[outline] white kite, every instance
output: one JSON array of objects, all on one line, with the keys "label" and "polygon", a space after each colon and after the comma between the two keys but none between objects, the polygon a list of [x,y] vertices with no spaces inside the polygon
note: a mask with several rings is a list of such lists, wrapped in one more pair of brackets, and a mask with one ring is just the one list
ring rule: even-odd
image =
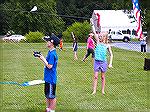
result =
[{"label": "white kite", "polygon": [[43,80],[31,80],[33,81],[29,81],[21,83],[10,81],[4,82],[0,82],[0,84],[8,84],[13,85],[26,86],[31,86],[35,85],[44,84],[46,82]]},{"label": "white kite", "polygon": [[34,6],[32,10],[30,12],[38,11],[37,10],[37,6]]}]

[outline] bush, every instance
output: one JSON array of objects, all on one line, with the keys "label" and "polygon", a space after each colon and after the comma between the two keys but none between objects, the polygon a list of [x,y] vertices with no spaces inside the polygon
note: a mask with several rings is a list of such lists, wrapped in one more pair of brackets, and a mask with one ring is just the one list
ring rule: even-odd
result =
[{"label": "bush", "polygon": [[71,32],[75,32],[74,33],[78,39],[78,42],[86,42],[87,37],[89,33],[91,30],[91,25],[86,21],[82,23],[78,22],[74,22],[76,23],[72,24],[72,26],[68,27],[66,31],[63,32],[63,40],[66,42],[72,42],[73,40],[71,34]]},{"label": "bush", "polygon": [[44,34],[38,31],[36,32],[28,32],[30,33],[25,35],[27,42],[32,43],[38,43],[43,42],[43,39],[42,39],[44,36]]}]

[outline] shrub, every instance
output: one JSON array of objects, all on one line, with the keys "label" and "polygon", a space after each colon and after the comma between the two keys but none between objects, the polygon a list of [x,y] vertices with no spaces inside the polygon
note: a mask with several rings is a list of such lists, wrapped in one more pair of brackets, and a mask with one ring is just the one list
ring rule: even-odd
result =
[{"label": "shrub", "polygon": [[63,40],[66,42],[72,42],[73,40],[71,36],[71,32],[75,32],[74,33],[78,39],[78,42],[86,42],[87,37],[91,29],[91,25],[86,21],[82,23],[78,22],[74,22],[76,23],[72,24],[72,26],[69,26],[66,31],[63,32]]},{"label": "shrub", "polygon": [[32,43],[38,43],[43,42],[43,39],[42,39],[44,36],[44,34],[38,31],[36,32],[29,32],[29,33],[25,35],[27,42]]}]

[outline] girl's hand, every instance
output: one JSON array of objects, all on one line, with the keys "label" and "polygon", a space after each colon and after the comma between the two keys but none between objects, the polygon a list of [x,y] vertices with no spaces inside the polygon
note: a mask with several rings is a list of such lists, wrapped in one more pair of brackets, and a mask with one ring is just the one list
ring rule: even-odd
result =
[{"label": "girl's hand", "polygon": [[109,63],[108,68],[113,68],[111,63],[110,65]]}]

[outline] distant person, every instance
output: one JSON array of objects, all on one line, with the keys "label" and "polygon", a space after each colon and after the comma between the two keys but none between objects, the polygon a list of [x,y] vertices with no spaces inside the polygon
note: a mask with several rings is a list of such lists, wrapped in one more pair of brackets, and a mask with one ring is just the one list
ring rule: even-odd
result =
[{"label": "distant person", "polygon": [[87,57],[91,54],[92,54],[92,58],[94,61],[94,53],[95,43],[93,39],[94,34],[92,33],[91,32],[88,36],[87,45],[87,51],[83,59],[81,60],[84,61],[85,61]]},{"label": "distant person", "polygon": [[[100,36],[97,37],[96,35],[95,38],[97,42],[97,44],[95,50],[94,66],[94,70],[93,85],[93,93],[91,94],[96,94],[98,79],[98,73],[101,72],[101,73],[102,89],[101,89],[103,96],[105,93],[105,74],[107,70],[107,65],[110,69],[112,66],[113,55],[110,44],[108,44],[108,33],[106,32],[101,32]],[[107,49],[110,55],[109,64],[107,64]]]},{"label": "distant person", "polygon": [[142,33],[142,38],[140,39],[141,51],[142,52],[146,52],[146,36],[145,38],[143,34]]},{"label": "distant person", "polygon": [[62,52],[63,48],[63,42],[62,33],[59,33],[58,37],[60,40],[60,42],[59,47]]},{"label": "distant person", "polygon": [[59,45],[61,52],[63,49],[63,40],[64,39],[60,38],[60,47]]},{"label": "distant person", "polygon": [[73,40],[73,46],[74,58],[76,61],[78,59],[77,54],[78,46],[77,37],[72,33],[74,32],[71,32]]}]

